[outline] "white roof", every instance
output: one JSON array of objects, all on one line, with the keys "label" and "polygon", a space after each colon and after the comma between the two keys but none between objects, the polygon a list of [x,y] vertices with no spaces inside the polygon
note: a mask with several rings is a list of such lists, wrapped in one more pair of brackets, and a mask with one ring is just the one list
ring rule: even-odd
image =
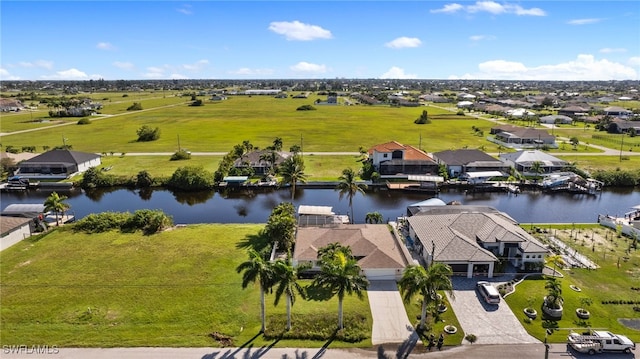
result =
[{"label": "white roof", "polygon": [[477,172],[466,172],[466,176],[469,178],[474,178],[493,177],[501,177],[505,175],[502,172],[498,171],[481,171]]},{"label": "white roof", "polygon": [[37,213],[43,213],[45,208],[44,204],[9,204],[2,212],[2,214],[16,214]]},{"label": "white roof", "polygon": [[318,206],[304,205],[300,205],[298,209],[298,214],[301,215],[325,215],[330,216],[335,214],[332,210],[332,206]]},{"label": "white roof", "polygon": [[440,176],[417,175],[408,175],[407,179],[411,181],[430,182],[443,182],[444,178]]}]

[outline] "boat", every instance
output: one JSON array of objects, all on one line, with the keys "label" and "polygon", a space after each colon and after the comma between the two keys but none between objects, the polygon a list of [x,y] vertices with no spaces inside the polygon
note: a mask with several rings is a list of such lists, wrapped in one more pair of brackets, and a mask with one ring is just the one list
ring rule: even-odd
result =
[{"label": "boat", "polygon": [[7,182],[0,185],[0,189],[10,191],[22,190],[26,190],[32,187],[37,187],[39,184],[39,182],[32,182],[27,178],[22,177],[18,176],[14,176],[9,178]]}]

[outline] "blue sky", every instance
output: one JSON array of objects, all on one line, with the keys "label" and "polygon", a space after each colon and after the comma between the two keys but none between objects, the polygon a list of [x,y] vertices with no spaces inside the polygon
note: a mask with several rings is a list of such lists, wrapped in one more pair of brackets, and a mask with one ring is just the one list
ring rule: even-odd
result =
[{"label": "blue sky", "polygon": [[175,79],[278,79],[385,78],[408,79],[581,80],[640,80],[640,1],[364,1],[69,1],[4,1],[0,2],[0,80]]}]

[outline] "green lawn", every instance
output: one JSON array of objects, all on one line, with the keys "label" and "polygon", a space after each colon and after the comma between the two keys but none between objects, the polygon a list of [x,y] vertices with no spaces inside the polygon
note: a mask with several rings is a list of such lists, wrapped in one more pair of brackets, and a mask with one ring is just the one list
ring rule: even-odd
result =
[{"label": "green lawn", "polygon": [[[597,270],[575,269],[560,271],[564,276],[560,280],[562,284],[562,295],[564,299],[564,308],[562,320],[555,322],[554,326],[561,329],[554,332],[548,339],[553,342],[564,342],[571,327],[580,332],[588,327],[605,329],[628,336],[636,342],[640,341],[640,332],[624,326],[618,322],[618,318],[639,318],[640,314],[632,309],[634,305],[626,304],[603,304],[602,301],[619,300],[638,300],[640,296],[632,287],[637,287],[640,282],[640,252],[636,250],[626,253],[629,243],[629,239],[617,237],[615,231],[598,225],[541,225],[542,228],[547,228],[575,250],[591,259],[601,267]],[[517,285],[516,292],[506,298],[508,304],[530,334],[541,340],[546,336],[541,317],[542,298],[546,295],[545,280],[540,278],[531,278]],[[586,308],[591,312],[591,318],[585,321],[579,320],[574,311],[581,306],[580,299],[584,297],[592,299],[593,303]],[[538,318],[527,324],[523,311],[531,297],[534,301],[533,308],[538,311]],[[580,292],[571,289],[570,284],[580,288]]]},{"label": "green lawn", "polygon": [[[430,315],[427,323],[430,328],[430,330],[424,332],[423,342],[426,346],[428,342],[428,335],[433,334],[437,337],[442,333],[444,333],[444,327],[447,325],[453,325],[459,330],[454,334],[445,334],[445,346],[452,346],[461,344],[465,334],[464,333],[450,304],[444,292],[439,292],[443,297],[443,301],[448,308],[449,309],[440,315],[440,320],[436,323]],[[407,314],[411,323],[416,327],[417,327],[420,321],[422,300],[417,296],[412,299],[410,303],[404,303]]]},{"label": "green lawn", "polygon": [[[236,346],[251,340],[259,331],[259,288],[252,285],[243,291],[241,284],[241,275],[235,272],[237,265],[247,259],[245,249],[238,249],[237,244],[260,229],[261,225],[192,225],[150,236],[135,233],[125,234],[114,232],[88,235],[67,230],[57,230],[39,239],[27,239],[0,253],[1,296],[0,301],[1,345],[15,345],[27,343],[77,347],[155,346],[192,347],[217,346],[208,334],[216,331],[232,337]],[[293,308],[293,326],[311,316],[325,318],[333,325],[337,325],[337,298],[321,302],[309,302],[298,299]],[[370,335],[372,322],[366,294],[363,301],[348,296],[344,302],[345,318],[355,314],[364,315]],[[284,298],[278,307],[273,306],[273,295],[267,295],[267,321],[282,321],[285,316]],[[275,345],[283,347],[321,347],[325,341],[299,341],[282,339]],[[332,347],[368,347],[372,343],[368,339],[355,344],[333,341]],[[275,343],[258,336],[251,343],[256,346],[269,345]]]}]

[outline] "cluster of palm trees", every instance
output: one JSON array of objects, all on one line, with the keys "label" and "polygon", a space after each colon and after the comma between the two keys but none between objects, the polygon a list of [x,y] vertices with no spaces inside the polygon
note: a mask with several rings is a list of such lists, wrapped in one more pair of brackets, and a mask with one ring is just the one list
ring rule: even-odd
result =
[{"label": "cluster of palm trees", "polygon": [[[275,292],[274,306],[278,304],[283,294],[286,298],[287,308],[287,321],[286,330],[291,330],[291,308],[299,294],[303,299],[307,298],[305,288],[298,283],[299,273],[312,268],[308,263],[295,266],[289,260],[281,259],[270,261],[265,254],[249,248],[249,259],[238,266],[236,271],[243,274],[242,285],[244,289],[251,283],[259,283],[261,302],[261,332],[266,331],[265,294]],[[342,303],[346,294],[356,294],[360,299],[369,284],[352,254],[350,248],[342,246],[337,243],[334,243],[318,250],[318,263],[321,269],[310,286],[326,289],[332,296],[337,294],[339,303],[338,314],[338,329],[344,329]]]}]

